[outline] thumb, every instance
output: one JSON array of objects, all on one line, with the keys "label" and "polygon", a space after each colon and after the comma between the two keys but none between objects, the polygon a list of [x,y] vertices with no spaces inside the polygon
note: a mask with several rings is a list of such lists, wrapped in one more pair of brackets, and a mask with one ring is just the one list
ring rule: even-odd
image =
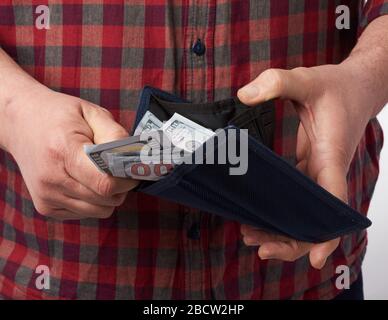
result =
[{"label": "thumb", "polygon": [[93,139],[95,144],[99,144],[116,140],[125,138],[129,136],[128,131],[115,121],[111,113],[107,110],[99,106],[85,102],[82,102],[82,108],[83,116],[85,120],[93,131]]},{"label": "thumb", "polygon": [[308,96],[311,89],[312,79],[311,71],[307,68],[297,68],[292,70],[274,69],[269,69],[260,74],[258,77],[238,91],[238,98],[244,103],[251,106],[276,98],[282,98],[300,102],[301,103],[305,101]]}]

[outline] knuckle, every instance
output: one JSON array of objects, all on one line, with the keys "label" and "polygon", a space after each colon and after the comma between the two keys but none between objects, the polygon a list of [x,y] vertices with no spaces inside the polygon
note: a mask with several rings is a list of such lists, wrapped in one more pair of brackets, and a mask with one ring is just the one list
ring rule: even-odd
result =
[{"label": "knuckle", "polygon": [[299,242],[295,240],[293,240],[289,242],[290,249],[289,250],[287,253],[286,257],[286,261],[293,262],[297,260],[303,253],[303,248],[301,247]]},{"label": "knuckle", "polygon": [[299,242],[295,240],[291,240],[289,243],[293,252],[295,252],[299,251],[300,247]]},{"label": "knuckle", "polygon": [[40,194],[45,193],[46,188],[47,186],[47,182],[46,177],[42,175],[43,176],[39,176],[37,179],[35,187],[37,192]]},{"label": "knuckle", "polygon": [[309,69],[311,68],[303,67],[297,67],[293,69],[292,68],[291,73],[292,73],[298,76],[299,77],[308,77],[310,75],[310,71]]},{"label": "knuckle", "polygon": [[111,135],[113,136],[119,138],[117,139],[128,137],[128,133],[123,127],[119,126],[118,126],[113,129],[112,128]]},{"label": "knuckle", "polygon": [[64,130],[58,129],[56,133],[52,136],[48,138],[46,146],[46,155],[47,159],[51,160],[58,161],[62,160],[64,156],[64,151],[66,148],[63,146],[66,145],[65,141],[65,137],[62,137],[61,133]]},{"label": "knuckle", "polygon": [[103,176],[97,180],[96,192],[103,197],[110,197],[113,195],[114,191],[114,187],[113,183],[109,177],[107,176]]},{"label": "knuckle", "polygon": [[295,262],[297,260],[299,256],[294,252],[284,252],[282,258],[283,261],[290,262]]},{"label": "knuckle", "polygon": [[49,206],[48,206],[44,200],[39,199],[34,202],[34,205],[37,212],[44,216],[49,216],[53,213],[53,209]]},{"label": "knuckle", "polygon": [[63,189],[68,190],[77,191],[79,186],[78,185],[74,180],[69,177],[68,177],[63,180],[62,185]]},{"label": "knuckle", "polygon": [[273,69],[269,71],[270,77],[270,83],[272,83],[272,85],[275,91],[279,93],[282,92],[283,92],[285,86],[284,79],[281,75],[281,73],[277,70]]},{"label": "knuckle", "polygon": [[107,109],[95,104],[88,103],[87,107],[89,107],[91,114],[95,117],[107,117],[111,119],[114,119],[113,114]]},{"label": "knuckle", "polygon": [[282,92],[284,88],[284,80],[282,76],[280,71],[276,69],[269,69],[265,71],[264,70],[263,76],[264,80],[268,83],[269,86],[273,88],[273,90],[277,92],[278,93]]},{"label": "knuckle", "polygon": [[51,199],[51,195],[49,191],[45,189],[46,190],[43,190],[39,191],[39,196],[42,201],[46,203],[50,203]]},{"label": "knuckle", "polygon": [[65,152],[64,153],[64,166],[66,170],[70,173],[71,173],[78,170],[82,165],[82,163],[84,159],[80,154],[80,146],[81,145],[74,141],[71,143],[69,143],[67,148]]},{"label": "knuckle", "polygon": [[108,109],[98,106],[96,106],[96,110],[99,112],[100,112],[105,115],[113,119],[114,118],[112,114]]},{"label": "knuckle", "polygon": [[39,195],[42,199],[46,201],[50,199],[50,195],[52,194],[52,187],[54,183],[54,178],[49,175],[46,174],[39,176],[36,183],[36,190]]},{"label": "knuckle", "polygon": [[50,160],[51,161],[61,161],[63,158],[63,150],[59,147],[59,143],[51,142],[53,143],[48,144],[46,151],[46,159]]}]

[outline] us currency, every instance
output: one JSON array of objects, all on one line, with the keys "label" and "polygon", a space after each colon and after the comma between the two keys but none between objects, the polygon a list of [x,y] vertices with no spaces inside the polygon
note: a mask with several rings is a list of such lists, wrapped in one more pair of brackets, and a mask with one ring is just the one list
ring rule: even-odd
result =
[{"label": "us currency", "polygon": [[140,157],[133,156],[131,157],[120,157],[113,154],[108,157],[109,166],[113,176],[117,177],[126,178],[130,178],[140,180],[156,181],[162,179],[166,175],[175,167],[171,164],[160,163],[158,158],[155,164],[152,160],[144,162]]},{"label": "us currency", "polygon": [[107,154],[112,153],[125,152],[128,154],[135,155],[139,154],[142,148],[146,145],[147,141],[141,141],[140,136],[136,136],[102,144],[94,145],[88,145],[84,146],[84,150],[87,155],[96,166],[102,171],[107,173],[111,173],[109,169],[107,158]]},{"label": "us currency", "polygon": [[205,142],[215,134],[213,131],[206,128],[177,113],[173,113],[175,114],[165,123],[162,125],[161,129],[167,136],[175,147],[182,149],[188,152],[194,152],[198,148]]},{"label": "us currency", "polygon": [[109,163],[108,157],[112,157],[114,155],[129,157],[140,157],[140,156],[144,150],[163,149],[162,144],[167,143],[168,140],[161,131],[154,131],[138,136],[134,136],[119,140],[102,144],[84,146],[84,151],[92,161],[100,170],[109,174],[112,174],[112,168]]},{"label": "us currency", "polygon": [[163,124],[154,114],[149,111],[147,111],[139,123],[134,132],[134,136],[140,135],[140,134],[149,132],[160,129],[163,125]]},{"label": "us currency", "polygon": [[[168,121],[163,124],[155,115],[147,111],[139,123],[134,132],[135,136],[116,141],[98,145],[85,146],[85,152],[98,168],[103,171],[114,176],[124,178],[129,177],[134,179],[155,181],[161,179],[173,169],[174,163],[168,161],[164,162],[166,155],[170,156],[170,160],[175,157],[179,159],[181,152],[193,152],[215,133],[177,113],[174,114]],[[144,150],[152,151],[149,156],[144,161]]]}]

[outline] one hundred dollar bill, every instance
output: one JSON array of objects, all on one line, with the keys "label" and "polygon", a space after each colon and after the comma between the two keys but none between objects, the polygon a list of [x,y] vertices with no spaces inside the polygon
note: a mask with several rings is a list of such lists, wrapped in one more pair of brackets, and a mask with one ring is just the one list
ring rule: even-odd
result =
[{"label": "one hundred dollar bill", "polygon": [[174,114],[168,121],[163,124],[155,115],[147,111],[134,132],[135,136],[107,143],[96,145],[89,145],[84,147],[85,152],[97,167],[102,171],[117,177],[129,177],[134,179],[155,181],[160,179],[170,172],[176,163],[172,159],[181,159],[182,152],[192,153],[205,142],[215,133],[177,113]]},{"label": "one hundred dollar bill", "polygon": [[194,152],[198,148],[211,137],[215,134],[213,131],[206,128],[177,113],[176,113],[165,123],[164,123],[161,129],[167,136],[170,139],[174,146],[189,152]]},{"label": "one hundred dollar bill", "polygon": [[166,175],[172,170],[174,166],[172,164],[154,163],[151,161],[146,161],[148,162],[141,161],[140,157],[132,156],[134,157],[118,157],[113,154],[108,155],[108,160],[109,166],[113,176],[117,177],[126,178],[130,178],[140,180],[157,181],[161,179]]},{"label": "one hundred dollar bill", "polygon": [[134,136],[160,129],[163,125],[163,124],[154,114],[149,111],[147,111],[139,123],[134,132]]},{"label": "one hundred dollar bill", "polygon": [[170,147],[169,139],[160,131],[156,131],[140,135],[141,136],[134,136],[119,140],[102,144],[94,145],[88,145],[84,146],[84,151],[92,161],[100,170],[109,174],[113,174],[108,159],[108,155],[114,154],[127,157],[138,157],[146,151],[149,150],[162,150],[164,144]]}]

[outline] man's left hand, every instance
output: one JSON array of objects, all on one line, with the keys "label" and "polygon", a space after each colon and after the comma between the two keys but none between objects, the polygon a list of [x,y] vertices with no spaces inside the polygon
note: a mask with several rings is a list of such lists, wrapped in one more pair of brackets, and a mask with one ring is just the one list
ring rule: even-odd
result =
[{"label": "man's left hand", "polygon": [[[368,88],[353,73],[355,66],[348,62],[339,65],[327,65],[310,68],[297,68],[292,70],[270,69],[265,71],[249,84],[239,90],[238,96],[243,103],[252,106],[274,98],[280,98],[290,100],[294,106],[301,121],[298,130],[296,155],[297,159],[297,168],[310,177],[328,191],[343,201],[347,203],[347,172],[356,149],[364,133],[367,124],[373,116],[373,111],[366,109],[372,98],[368,93]],[[278,259],[286,261],[293,261],[309,253],[311,265],[315,268],[320,269],[324,266],[327,259],[337,247],[340,242],[339,238],[324,243],[314,244],[298,241],[285,237],[271,234],[243,224],[241,230],[245,244],[252,246],[260,246],[257,253],[261,259]]]}]

